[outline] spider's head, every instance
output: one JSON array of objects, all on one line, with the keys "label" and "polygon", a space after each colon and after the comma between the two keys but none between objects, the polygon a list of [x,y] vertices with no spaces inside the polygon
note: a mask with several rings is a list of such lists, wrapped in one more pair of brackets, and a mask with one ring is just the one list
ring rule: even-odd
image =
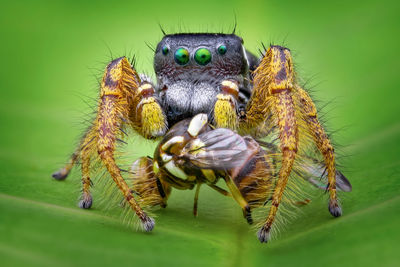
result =
[{"label": "spider's head", "polygon": [[239,37],[233,34],[198,34],[188,33],[186,34],[178,34],[166,35],[157,46],[155,53],[154,64],[155,71],[160,83],[168,85],[172,82],[181,80],[202,81],[221,81],[221,79],[234,78],[245,75],[248,70],[248,63],[246,57],[246,52],[243,46],[243,40]]},{"label": "spider's head", "polygon": [[156,48],[154,60],[154,67],[160,92],[160,97],[168,119],[168,124],[172,125],[178,121],[195,115],[199,113],[210,113],[216,99],[216,95],[220,92],[220,85],[223,80],[232,79],[238,82],[240,88],[245,88],[249,75],[249,68],[248,53],[243,46],[243,40],[239,37],[233,34],[221,34],[188,33],[184,34],[179,34],[165,35]]}]

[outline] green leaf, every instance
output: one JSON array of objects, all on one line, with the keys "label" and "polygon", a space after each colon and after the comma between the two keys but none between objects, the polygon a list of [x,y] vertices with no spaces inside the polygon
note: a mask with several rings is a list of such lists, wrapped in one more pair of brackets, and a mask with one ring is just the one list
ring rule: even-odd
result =
[{"label": "green leaf", "polygon": [[[105,265],[214,266],[399,266],[398,246],[400,239],[400,145],[398,57],[398,3],[388,1],[338,4],[318,1],[307,4],[302,1],[286,3],[203,1],[202,5],[210,7],[207,14],[188,12],[199,4],[187,2],[186,11],[176,16],[176,6],[182,3],[171,1],[157,10],[157,3],[129,3],[110,5],[110,1],[99,1],[95,4],[78,2],[12,1],[3,5],[0,14],[1,49],[0,86],[2,93],[0,100],[0,260],[2,266],[101,266]],[[101,192],[95,194],[93,210],[82,210],[77,207],[80,185],[78,168],[63,182],[54,181],[50,174],[64,163],[86,126],[96,105],[97,83],[109,58],[108,46],[115,57],[134,51],[138,59],[137,69],[152,73],[152,52],[145,43],[156,44],[160,37],[157,21],[161,21],[169,34],[183,21],[190,31],[205,31],[199,25],[211,20],[215,25],[213,31],[230,28],[229,22],[233,20],[232,9],[237,13],[238,31],[250,51],[256,51],[260,42],[282,44],[291,47],[299,76],[304,80],[318,73],[311,83],[314,98],[324,103],[334,99],[334,103],[322,110],[328,129],[343,129],[333,137],[343,147],[337,146],[341,169],[353,185],[353,192],[341,195],[344,216],[334,219],[327,210],[327,196],[322,193],[305,206],[294,220],[287,224],[277,239],[267,244],[260,244],[253,229],[247,225],[237,204],[232,200],[205,188],[200,192],[199,217],[193,218],[192,210],[194,192],[174,190],[167,208],[156,211],[156,227],[152,233],[145,233],[126,227],[119,217],[120,207],[115,207],[107,212],[100,206]],[[140,156],[151,155],[156,144],[133,135],[124,160],[128,164]]]}]

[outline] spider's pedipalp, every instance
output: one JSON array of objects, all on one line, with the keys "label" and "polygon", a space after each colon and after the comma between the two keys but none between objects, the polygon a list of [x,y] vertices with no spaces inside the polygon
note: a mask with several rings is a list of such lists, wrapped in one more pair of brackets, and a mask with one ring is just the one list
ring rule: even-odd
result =
[{"label": "spider's pedipalp", "polygon": [[167,129],[167,125],[165,117],[163,110],[158,101],[155,95],[155,90],[152,84],[148,82],[144,82],[137,90],[134,96],[133,105],[131,105],[130,115],[129,113],[130,118],[133,123],[132,125],[140,134],[146,138],[151,138],[160,136],[164,135]]},{"label": "spider's pedipalp", "polygon": [[239,93],[239,89],[238,82],[234,80],[223,80],[220,85],[220,93],[216,96],[217,100],[216,100],[213,111],[214,117],[214,122],[217,127],[223,128],[227,128],[235,130],[238,125],[237,106],[237,102]]}]

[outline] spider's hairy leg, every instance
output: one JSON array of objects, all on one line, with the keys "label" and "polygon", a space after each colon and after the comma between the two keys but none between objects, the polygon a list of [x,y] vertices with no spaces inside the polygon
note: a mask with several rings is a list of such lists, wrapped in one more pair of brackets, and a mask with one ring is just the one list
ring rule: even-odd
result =
[{"label": "spider's hairy leg", "polygon": [[[135,103],[139,98],[138,89],[140,85],[140,80],[138,75],[125,57],[114,60],[107,66],[102,80],[97,115],[88,131],[82,141],[72,159],[75,160],[78,156],[82,163],[82,171],[83,193],[82,199],[80,206],[84,208],[90,207],[91,201],[90,192],[89,194],[91,163],[99,158],[123,194],[125,198],[142,222],[143,228],[147,231],[151,231],[154,226],[154,220],[143,211],[134,198],[132,192],[121,175],[120,170],[115,161],[114,156],[116,142],[119,138],[123,138],[124,134],[121,130],[125,123],[133,124],[136,122],[130,120],[130,111],[136,107]],[[65,168],[65,173],[61,172],[60,176],[68,172],[69,164]]]},{"label": "spider's hairy leg", "polygon": [[91,208],[92,204],[92,197],[90,193],[91,180],[90,179],[90,168],[91,156],[93,148],[90,144],[92,142],[96,139],[91,136],[95,136],[93,130],[90,130],[86,135],[82,142],[80,156],[81,161],[82,183],[82,193],[81,200],[79,203],[79,208],[87,209]]},{"label": "spider's hairy leg", "polygon": [[282,163],[279,172],[279,177],[271,199],[271,207],[267,218],[264,225],[258,232],[258,237],[261,242],[267,242],[270,238],[270,231],[280,204],[289,176],[291,172],[298,148],[298,124],[293,96],[294,84],[294,76],[292,58],[289,49],[278,46],[271,46],[266,53],[254,73],[254,90],[247,108],[246,121],[247,127],[256,127],[263,123],[268,113],[272,113],[272,120],[278,124],[279,130],[280,148],[282,152]]},{"label": "spider's hairy leg", "polygon": [[69,160],[64,167],[61,168],[57,171],[52,174],[52,177],[57,180],[65,180],[69,174],[74,165],[78,159],[79,155],[79,150],[72,154]]},{"label": "spider's hairy leg", "polygon": [[66,179],[74,165],[79,161],[81,162],[81,166],[82,178],[81,177],[82,185],[82,193],[81,200],[78,205],[80,208],[89,209],[92,204],[92,197],[90,193],[91,180],[90,179],[90,164],[93,147],[92,143],[95,143],[96,136],[95,135],[93,126],[91,126],[89,130],[87,130],[80,142],[76,150],[72,155],[67,164],[56,172],[52,174],[53,178],[60,181]]},{"label": "spider's hairy leg", "polygon": [[90,179],[90,163],[93,146],[91,144],[95,139],[95,135],[92,126],[85,134],[77,148],[75,152],[74,152],[66,165],[56,172],[52,174],[53,178],[60,181],[66,179],[74,165],[79,160],[81,161],[81,165],[82,179],[81,177],[82,185],[82,193],[81,200],[78,206],[81,208],[87,209],[91,207],[92,203],[92,197],[90,193],[91,180]]},{"label": "spider's hairy leg", "polygon": [[328,207],[330,212],[333,216],[337,217],[341,216],[342,212],[341,208],[338,202],[336,192],[336,173],[335,162],[334,149],[328,137],[318,119],[317,111],[315,106],[310,96],[305,90],[301,88],[297,88],[296,92],[297,91],[300,98],[300,102],[302,106],[305,116],[305,120],[310,131],[319,150],[322,154],[324,158],[327,171],[328,179],[328,189],[330,196],[329,206]]},{"label": "spider's hairy leg", "polygon": [[101,85],[101,91],[98,110],[98,114],[96,120],[96,126],[98,130],[97,149],[98,154],[102,162],[107,169],[114,181],[122,192],[125,198],[142,222],[143,228],[147,231],[151,231],[154,226],[154,220],[144,212],[136,201],[129,187],[123,178],[114,158],[115,146],[118,135],[122,135],[120,129],[125,120],[129,119],[129,112],[132,106],[140,84],[140,79],[126,58],[122,57],[113,61],[107,66]]},{"label": "spider's hairy leg", "polygon": [[239,90],[238,83],[233,80],[225,80],[221,82],[220,88],[221,92],[217,96],[217,100],[214,106],[214,111],[213,109],[214,117],[214,123],[217,128],[227,128],[235,130],[238,125],[238,120],[236,108],[236,104],[238,97]]}]

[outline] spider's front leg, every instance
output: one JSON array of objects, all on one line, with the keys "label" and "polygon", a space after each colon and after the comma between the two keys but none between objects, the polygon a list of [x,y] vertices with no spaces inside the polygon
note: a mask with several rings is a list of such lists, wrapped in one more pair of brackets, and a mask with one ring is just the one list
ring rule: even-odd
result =
[{"label": "spider's front leg", "polygon": [[112,61],[106,68],[102,81],[97,115],[92,125],[87,132],[75,152],[66,166],[52,175],[56,179],[61,180],[66,178],[76,160],[80,160],[82,164],[82,177],[83,189],[82,200],[79,205],[82,208],[90,208],[92,203],[92,198],[89,190],[91,182],[90,177],[91,163],[98,158],[99,158],[123,194],[126,200],[137,215],[141,219],[143,227],[146,231],[151,231],[154,226],[154,220],[147,216],[138,204],[133,195],[132,191],[123,178],[114,158],[115,147],[117,140],[123,138],[125,134],[121,129],[125,125],[131,126],[142,135],[147,138],[155,137],[164,134],[166,130],[166,120],[161,108],[155,96],[155,92],[153,86],[149,83],[141,83],[140,79],[138,75],[124,56]]},{"label": "spider's front leg", "polygon": [[314,137],[317,146],[324,156],[329,178],[330,203],[329,208],[332,215],[336,216],[340,216],[341,212],[337,202],[336,196],[335,165],[333,151],[331,144],[319,122],[316,116],[316,111],[313,103],[307,94],[296,85],[291,54],[289,49],[278,46],[271,46],[266,53],[254,73],[254,85],[252,95],[246,110],[246,117],[241,124],[241,128],[256,129],[265,123],[266,117],[279,127],[279,131],[280,147],[282,155],[282,162],[277,183],[273,192],[270,211],[264,225],[258,232],[258,237],[261,242],[267,242],[270,238],[270,231],[283,196],[284,191],[293,166],[299,145],[299,124],[303,122],[307,125],[305,130],[309,134]]}]

